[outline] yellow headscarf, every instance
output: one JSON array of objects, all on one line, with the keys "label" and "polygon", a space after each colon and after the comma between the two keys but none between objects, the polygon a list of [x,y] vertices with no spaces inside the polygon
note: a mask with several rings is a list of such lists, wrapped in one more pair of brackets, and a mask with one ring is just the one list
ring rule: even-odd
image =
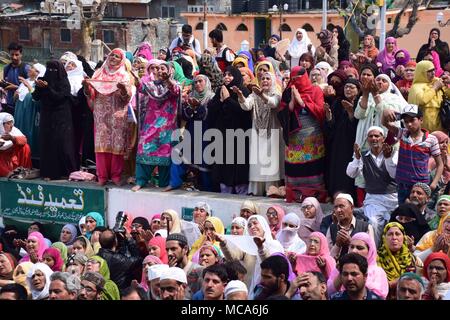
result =
[{"label": "yellow headscarf", "polygon": [[282,88],[281,83],[277,76],[276,75],[275,70],[271,62],[269,61],[264,60],[257,63],[255,69],[255,74],[254,83],[259,86],[260,86],[259,80],[258,77],[258,73],[259,69],[263,66],[267,66],[269,67],[269,71],[268,72],[274,75],[276,83],[276,89],[278,93],[281,93],[282,92]]},{"label": "yellow headscarf", "polygon": [[168,210],[164,210],[162,214],[166,213],[169,214],[172,219],[172,227],[170,231],[169,229],[169,233],[181,233],[181,224],[180,219],[177,212],[175,210],[171,209],[166,209]]},{"label": "yellow headscarf", "polygon": [[439,224],[437,230],[430,231],[425,234],[420,240],[416,246],[416,249],[422,251],[426,250],[433,247],[436,240],[438,236],[442,234],[444,222],[450,219],[450,213],[447,213],[447,215],[443,215],[440,219]]},{"label": "yellow headscarf", "polygon": [[[223,235],[225,230],[223,223],[220,218],[214,217],[209,217],[204,221],[206,222],[210,222],[214,227],[216,233]],[[193,244],[189,255],[189,259],[191,260],[193,256],[203,245],[206,240],[206,235],[202,234],[199,239],[196,240],[194,244]],[[220,248],[220,244],[216,241],[215,240],[212,244]]]},{"label": "yellow headscarf", "polygon": [[[406,268],[414,264],[413,257],[407,246],[406,241],[406,236],[404,228],[402,225],[396,222],[392,222],[387,224],[384,228],[383,233],[383,243],[378,252],[377,264],[382,268],[383,268],[386,274],[389,281],[391,281],[399,278],[402,273],[406,272]],[[397,253],[393,254],[389,248],[387,242],[386,238],[386,234],[390,228],[395,227],[400,229],[404,237],[405,237],[403,242],[402,247]]]},{"label": "yellow headscarf", "polygon": [[244,65],[244,67],[248,68],[248,59],[247,59],[243,57],[240,56],[236,57],[232,64],[232,66],[237,67],[236,65],[239,63],[243,63]]},{"label": "yellow headscarf", "polygon": [[[13,272],[13,278],[14,282],[23,286],[27,291],[28,295],[31,295],[31,292],[29,286],[28,287],[27,276],[28,272],[30,271],[34,264],[32,262],[28,261],[27,262],[23,262],[17,265]],[[20,266],[21,270],[22,268],[23,274],[18,274],[18,270]]]},{"label": "yellow headscarf", "polygon": [[428,80],[427,73],[430,70],[435,69],[434,64],[430,61],[425,60],[418,63],[415,70],[413,83],[408,95],[408,103],[412,104],[421,105],[419,97],[423,95],[423,91],[428,87],[431,87],[434,80],[430,81]]}]

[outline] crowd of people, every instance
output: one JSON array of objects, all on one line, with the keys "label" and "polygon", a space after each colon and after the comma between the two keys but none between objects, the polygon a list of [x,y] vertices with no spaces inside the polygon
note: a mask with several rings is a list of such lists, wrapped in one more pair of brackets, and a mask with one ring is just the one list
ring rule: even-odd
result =
[{"label": "crowd of people", "polygon": [[[448,140],[448,119],[441,117],[441,110],[450,97],[450,57],[448,44],[440,39],[439,29],[433,29],[415,59],[392,38],[387,38],[383,49],[379,51],[372,35],[365,36],[359,51],[353,52],[341,26],[331,26],[317,35],[321,45],[314,47],[306,31],[298,28],[285,54],[277,50],[278,35],[270,36],[268,47],[236,52],[224,44],[221,29],[209,32],[212,47],[202,50],[189,25],[183,25],[181,34],[168,47],[154,51],[149,43],[141,43],[134,55],[117,47],[96,65],[71,51],[45,65],[22,63],[22,46],[13,43],[9,47],[11,62],[4,70],[5,101],[0,118],[0,175],[9,176],[17,168],[38,167],[43,180],[63,179],[95,162],[98,185],[131,183],[136,192],[150,184],[166,191],[179,188],[246,195],[276,197],[300,203],[301,215],[275,205],[262,213],[251,200],[243,202],[240,213],[227,228],[206,203],[196,204],[193,222],[181,220],[178,212],[169,209],[148,219],[129,215],[124,228],[107,228],[101,213],[92,212],[83,217],[78,228],[70,224],[63,227],[59,241],[48,240],[42,226],[35,222],[24,239],[13,226],[6,226],[1,238],[0,269],[0,298],[108,300],[126,299],[219,300],[271,299],[336,300],[389,299],[450,299],[450,214]],[[333,212],[323,212],[320,203],[333,203]]]}]

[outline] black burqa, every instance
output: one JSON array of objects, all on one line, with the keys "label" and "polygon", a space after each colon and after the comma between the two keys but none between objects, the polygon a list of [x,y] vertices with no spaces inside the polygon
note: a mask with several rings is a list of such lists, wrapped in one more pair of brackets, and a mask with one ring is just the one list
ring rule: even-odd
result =
[{"label": "black burqa", "polygon": [[[409,203],[405,203],[396,208],[391,214],[390,222],[398,222],[404,227],[406,235],[414,237],[414,245],[421,239],[423,235],[431,230],[423,215],[421,213],[419,208],[415,204]],[[414,221],[408,222],[400,222],[398,218],[396,218],[400,216],[406,217],[415,219]]]},{"label": "black burqa", "polygon": [[[238,87],[246,97],[250,94],[249,90],[244,86],[242,76],[239,70],[233,66],[228,66],[225,72],[229,72],[233,77],[232,83],[225,85],[231,95],[221,103],[220,98],[221,87],[218,88],[215,95],[208,105],[208,115],[207,119],[208,127],[217,129],[221,132],[223,140],[222,150],[223,158],[223,164],[214,164],[212,167],[211,176],[214,184],[224,184],[229,187],[245,184],[249,183],[249,137],[246,138],[244,147],[245,153],[245,163],[241,164],[237,164],[238,159],[243,157],[242,153],[243,149],[238,147],[238,142],[243,139],[236,138],[232,139],[227,139],[226,134],[227,129],[235,130],[240,129],[244,131],[252,128],[252,115],[251,111],[244,111],[240,106],[237,95],[231,88],[234,86]],[[232,151],[234,152],[233,164],[226,164],[227,160],[227,155],[229,156]],[[234,144],[234,149],[226,149],[227,144],[230,148]]]},{"label": "black burqa", "polygon": [[[440,60],[440,64],[442,68],[444,68],[445,62],[448,58],[450,54],[449,46],[447,42],[441,40],[440,37],[441,33],[439,29],[438,28],[434,28],[430,30],[430,36],[433,31],[436,31],[438,34],[438,38],[435,42],[435,46],[432,50],[436,51],[438,53]],[[423,60],[428,50],[430,50],[430,41],[431,43],[430,37],[428,41],[428,42],[420,47],[416,60],[417,63]]]},{"label": "black burqa", "polygon": [[40,167],[40,173],[42,178],[59,179],[63,177],[68,177],[71,172],[78,170],[76,165],[75,154],[74,132],[72,120],[72,104],[70,84],[67,77],[67,74],[61,62],[53,60],[47,62],[45,75],[40,79],[46,81],[49,85],[45,88],[41,88],[37,86],[32,94],[34,100],[41,101],[41,109],[39,133],[40,137],[40,150],[41,154]]},{"label": "black burqa", "polygon": [[[338,97],[330,106],[332,117],[331,121],[326,121],[324,128],[326,147],[326,168],[325,179],[328,192],[331,197],[338,191],[348,193],[352,195],[356,200],[356,188],[354,184],[354,179],[350,178],[346,173],[346,169],[348,165],[352,160],[353,156],[353,148],[356,137],[356,133],[358,121],[355,117],[351,119],[342,105],[342,100],[348,100],[344,97]],[[345,83],[352,83],[360,88],[360,84],[358,80],[354,79],[348,79]],[[359,99],[359,94],[354,100],[353,105],[353,112]]]}]

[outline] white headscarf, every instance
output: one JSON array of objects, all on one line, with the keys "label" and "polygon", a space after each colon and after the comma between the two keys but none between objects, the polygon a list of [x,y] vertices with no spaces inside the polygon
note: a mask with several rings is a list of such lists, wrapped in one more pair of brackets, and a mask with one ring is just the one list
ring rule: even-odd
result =
[{"label": "white headscarf", "polygon": [[[330,64],[324,61],[321,61],[315,65],[315,68],[325,70],[327,77],[334,71]],[[325,81],[327,80],[325,79],[324,79]]]},{"label": "white headscarf", "polygon": [[[14,117],[10,114],[5,112],[1,112],[0,115],[0,136],[6,133],[3,124],[10,121],[13,121],[13,125],[14,125]],[[4,141],[4,144],[0,147],[0,151],[2,151],[7,150],[13,146],[13,142],[10,140],[6,141]],[[15,137],[20,136],[24,136],[24,134],[17,128],[13,126],[12,130],[11,129],[10,135]]]},{"label": "white headscarf", "polygon": [[[53,273],[53,272],[47,264],[43,263],[35,263],[30,270],[27,275],[27,282],[32,294],[32,299],[35,300],[41,300],[45,299],[49,296],[50,278],[50,277]],[[39,270],[43,273],[44,273],[45,279],[45,283],[44,288],[40,291],[36,290],[32,284],[32,277],[35,273],[38,269]]]},{"label": "white headscarf", "polygon": [[[300,29],[297,29],[293,38],[288,48],[289,55],[293,58],[300,58],[300,57],[303,53],[308,52],[308,45],[312,43],[307,33],[303,28],[298,28]],[[301,32],[303,35],[302,41],[298,41],[296,36],[297,32]],[[315,48],[313,45],[311,49],[313,56],[315,52]]]},{"label": "white headscarf", "polygon": [[302,241],[298,235],[298,231],[301,221],[297,214],[293,213],[289,213],[282,218],[282,223],[286,223],[298,226],[296,228],[286,227],[282,227],[282,229],[278,232],[276,236],[277,240],[281,243],[285,251],[294,252],[298,254],[302,254],[306,252],[306,245],[303,240]]},{"label": "white headscarf", "polygon": [[406,105],[408,105],[401,92],[391,80],[389,76],[385,74],[381,74],[377,76],[376,79],[379,78],[385,79],[389,84],[389,89],[383,93],[380,94],[383,95],[387,93],[388,93],[396,95],[400,98],[401,98],[400,101],[404,100],[403,101],[402,103],[403,103]]},{"label": "white headscarf", "polygon": [[263,244],[265,250],[269,250],[269,255],[276,253],[284,253],[283,247],[279,241],[272,238],[271,231],[268,223],[264,217],[259,215],[253,215],[249,217],[246,229],[247,235],[239,236],[229,235],[225,235],[224,238],[240,249],[246,253],[257,257],[256,262],[254,269],[253,277],[249,288],[249,292],[253,294],[253,288],[260,283],[261,275],[261,270],[260,265],[262,261],[258,253],[258,249],[253,239],[254,237],[250,235],[248,225],[252,220],[257,219],[263,229],[265,242]]},{"label": "white headscarf", "polygon": [[[30,93],[29,88],[22,83],[21,83],[16,91],[18,93],[18,97],[19,101],[23,101],[25,99],[26,95]],[[46,71],[46,67],[41,64],[37,63],[31,66],[38,71],[38,74],[36,78],[43,77]],[[26,80],[30,85],[33,89],[35,86],[35,81],[30,79],[31,78],[27,78]]]},{"label": "white headscarf", "polygon": [[77,96],[78,92],[82,87],[82,82],[84,79],[84,73],[83,69],[82,62],[77,59],[76,60],[72,59],[68,59],[65,65],[65,69],[67,67],[69,63],[73,62],[76,66],[76,68],[72,70],[67,72],[68,79],[71,87],[71,93],[73,96]]}]

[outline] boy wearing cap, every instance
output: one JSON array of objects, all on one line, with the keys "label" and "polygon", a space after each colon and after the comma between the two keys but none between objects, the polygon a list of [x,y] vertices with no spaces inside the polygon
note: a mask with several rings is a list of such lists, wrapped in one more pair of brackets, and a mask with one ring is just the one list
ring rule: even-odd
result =
[{"label": "boy wearing cap", "polygon": [[[414,184],[418,182],[429,184],[432,191],[435,190],[438,183],[443,172],[444,166],[442,159],[438,141],[436,137],[428,133],[428,130],[422,129],[423,117],[422,111],[417,105],[409,104],[402,111],[401,118],[404,122],[405,128],[398,128],[394,123],[397,119],[396,113],[390,109],[383,112],[382,122],[384,126],[400,140],[399,158],[396,173],[396,180],[398,184],[398,200],[399,204],[403,204],[408,197]],[[436,169],[434,178],[430,185],[430,174],[428,164],[430,156],[434,157],[436,164]]]}]

